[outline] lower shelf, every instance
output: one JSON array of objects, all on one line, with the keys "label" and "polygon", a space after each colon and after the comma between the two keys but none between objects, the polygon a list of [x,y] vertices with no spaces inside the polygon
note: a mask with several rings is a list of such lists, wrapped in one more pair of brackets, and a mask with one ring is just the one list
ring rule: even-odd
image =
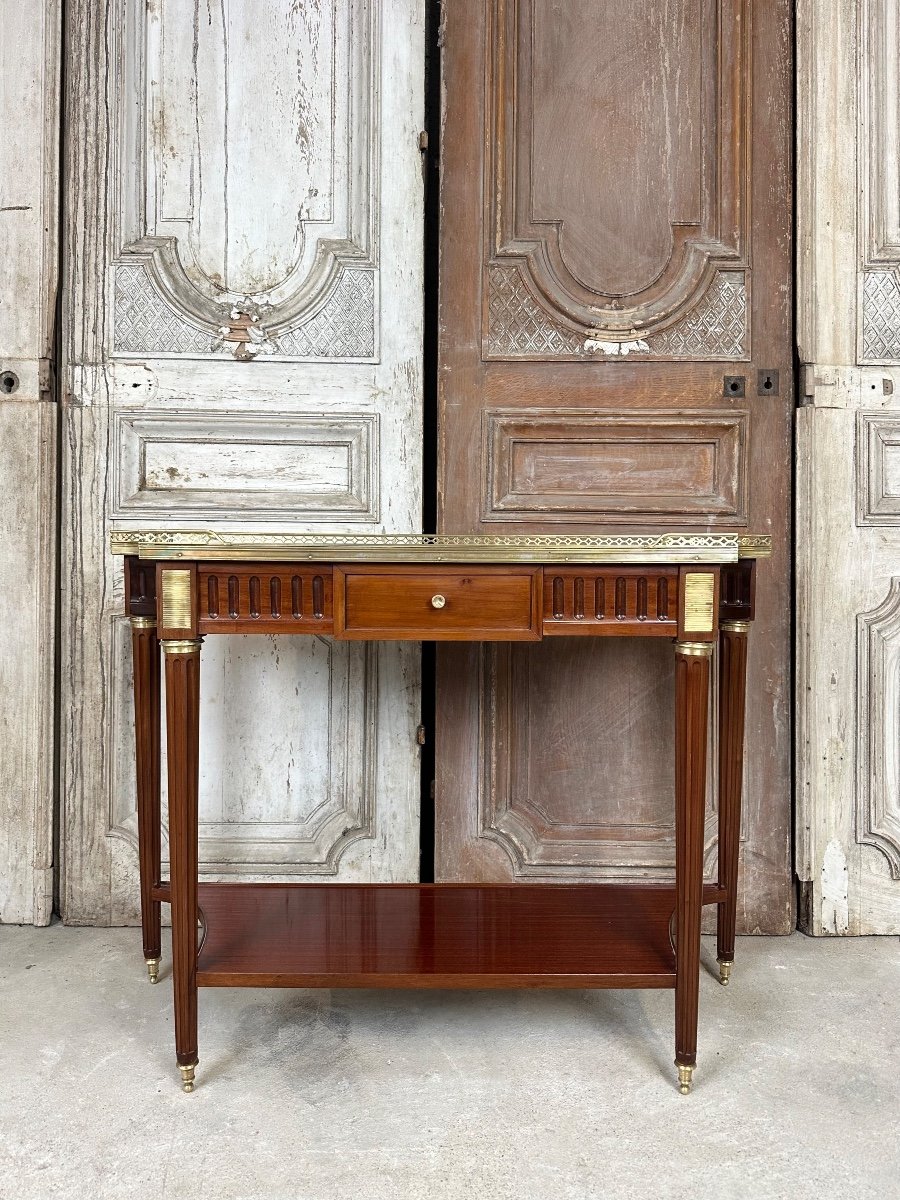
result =
[{"label": "lower shelf", "polygon": [[667,988],[675,986],[675,960],[669,937],[669,922],[675,906],[673,887],[598,885],[498,885],[208,884],[200,886],[200,900],[207,931],[197,965],[199,986],[303,987],[442,988],[566,987]]}]

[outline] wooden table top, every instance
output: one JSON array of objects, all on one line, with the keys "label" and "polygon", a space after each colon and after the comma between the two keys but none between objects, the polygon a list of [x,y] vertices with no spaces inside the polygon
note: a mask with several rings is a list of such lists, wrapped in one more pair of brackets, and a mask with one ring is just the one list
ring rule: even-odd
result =
[{"label": "wooden table top", "polygon": [[763,558],[771,554],[771,535],[674,532],[647,534],[583,535],[367,534],[343,533],[241,532],[226,530],[115,530],[110,535],[110,552],[149,560],[362,562],[377,563],[504,563],[537,564],[559,563],[590,564],[648,563],[681,564],[691,563],[728,564],[743,558]]}]

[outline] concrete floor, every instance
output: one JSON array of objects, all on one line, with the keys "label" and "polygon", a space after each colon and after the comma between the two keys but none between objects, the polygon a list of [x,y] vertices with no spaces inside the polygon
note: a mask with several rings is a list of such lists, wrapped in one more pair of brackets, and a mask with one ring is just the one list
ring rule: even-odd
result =
[{"label": "concrete floor", "polygon": [[352,992],[203,990],[200,995],[200,1066],[195,1094],[182,1094],[174,1062],[169,960],[158,987],[147,984],[137,930],[70,930],[57,925],[45,930],[0,927],[0,1196],[2,1200],[208,1197],[217,1200],[363,1200],[438,1198],[541,1200],[774,1197],[900,1198],[900,940],[813,941],[804,938],[740,940],[733,984],[723,990],[712,977],[714,945],[704,941],[699,1067],[692,1096],[678,1095],[672,1063],[673,1001],[671,992]]}]

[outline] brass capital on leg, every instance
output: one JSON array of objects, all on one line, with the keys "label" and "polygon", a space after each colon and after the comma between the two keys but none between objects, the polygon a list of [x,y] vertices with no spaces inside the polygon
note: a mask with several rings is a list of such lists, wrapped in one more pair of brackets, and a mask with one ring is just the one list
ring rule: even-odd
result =
[{"label": "brass capital on leg", "polygon": [[720,627],[720,631],[736,634],[741,634],[745,635],[749,633],[751,622],[743,620],[726,620],[721,622]]},{"label": "brass capital on leg", "polygon": [[714,642],[675,641],[675,648],[676,654],[688,657],[709,657],[712,655]]},{"label": "brass capital on leg", "polygon": [[130,621],[132,629],[147,629],[156,628],[157,621],[155,616],[131,616]]},{"label": "brass capital on leg", "polygon": [[163,649],[166,655],[184,655],[199,654],[203,639],[197,638],[195,639],[164,639],[162,642]]}]

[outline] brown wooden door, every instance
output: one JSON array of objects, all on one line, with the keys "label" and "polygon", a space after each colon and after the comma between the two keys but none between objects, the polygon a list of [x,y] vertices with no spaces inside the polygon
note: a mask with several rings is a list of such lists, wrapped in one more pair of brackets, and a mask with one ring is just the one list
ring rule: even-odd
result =
[{"label": "brown wooden door", "polygon": [[[668,528],[771,532],[777,551],[761,568],[750,669],[741,928],[783,932],[790,920],[789,815],[789,623],[791,383],[790,9],[783,0],[453,0],[445,5],[440,324],[439,520],[442,531],[578,533]],[[573,639],[550,644],[440,648],[438,671],[436,873],[439,879],[582,879],[664,876],[673,861],[673,654],[669,643]],[[712,872],[716,846],[710,822],[707,859]]]}]

